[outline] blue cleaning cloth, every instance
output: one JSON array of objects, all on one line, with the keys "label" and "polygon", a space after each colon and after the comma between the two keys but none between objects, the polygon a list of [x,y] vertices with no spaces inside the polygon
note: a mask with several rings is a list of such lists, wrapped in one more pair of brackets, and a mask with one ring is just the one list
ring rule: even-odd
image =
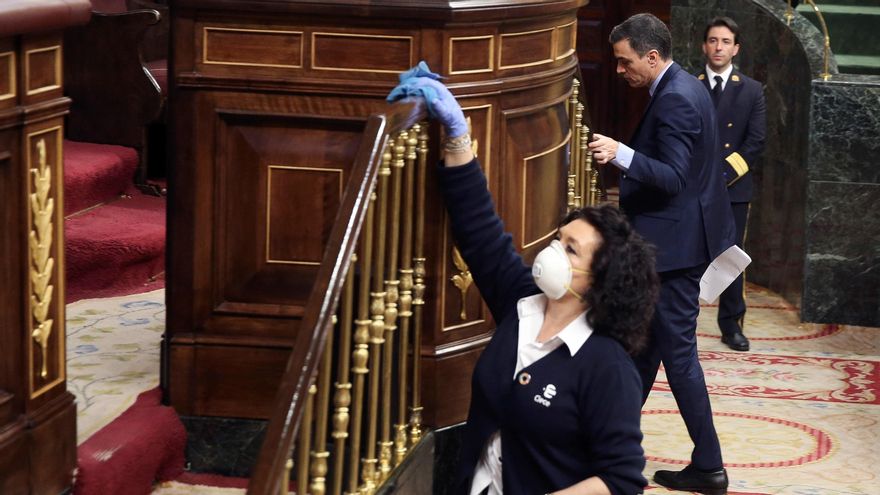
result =
[{"label": "blue cleaning cloth", "polygon": [[432,117],[436,117],[433,103],[439,97],[435,89],[429,86],[419,85],[417,78],[422,77],[427,77],[434,80],[440,80],[441,76],[431,71],[426,62],[420,61],[418,65],[398,75],[400,84],[393,89],[386,98],[389,103],[410,96],[422,96],[429,104],[427,105],[429,112]]}]

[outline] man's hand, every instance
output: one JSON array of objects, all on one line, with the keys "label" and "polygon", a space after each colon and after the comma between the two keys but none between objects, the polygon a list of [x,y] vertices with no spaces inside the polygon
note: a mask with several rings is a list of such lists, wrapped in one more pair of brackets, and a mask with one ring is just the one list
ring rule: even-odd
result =
[{"label": "man's hand", "polygon": [[605,164],[617,157],[618,142],[606,136],[594,132],[593,139],[588,144],[589,149],[593,154],[594,160],[601,164]]}]

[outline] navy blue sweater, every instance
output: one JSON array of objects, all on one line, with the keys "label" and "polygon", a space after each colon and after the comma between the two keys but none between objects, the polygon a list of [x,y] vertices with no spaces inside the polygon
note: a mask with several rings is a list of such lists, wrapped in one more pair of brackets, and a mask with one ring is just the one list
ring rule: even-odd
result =
[{"label": "navy blue sweater", "polygon": [[[522,385],[513,379],[517,359],[518,331],[517,301],[539,291],[496,213],[480,166],[475,160],[465,166],[439,169],[440,184],[450,216],[454,237],[497,324],[495,334],[477,362],[472,379],[472,396],[457,473],[454,493],[467,495],[478,460],[491,434],[500,429],[502,442],[502,475],[505,495],[538,495],[562,489],[593,476],[599,476],[614,494],[641,493],[646,481],[641,474],[645,464],[640,426],[641,383],[633,362],[619,343],[608,337],[594,333],[573,357],[565,344],[523,370],[532,375],[529,384]],[[556,394],[549,397],[541,392],[550,384],[555,386]]]}]

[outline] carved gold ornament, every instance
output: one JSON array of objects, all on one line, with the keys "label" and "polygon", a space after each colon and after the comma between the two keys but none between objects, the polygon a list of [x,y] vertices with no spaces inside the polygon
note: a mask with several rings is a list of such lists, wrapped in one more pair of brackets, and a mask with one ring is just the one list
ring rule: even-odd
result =
[{"label": "carved gold ornament", "polygon": [[468,319],[466,304],[468,291],[473,282],[473,277],[467,265],[463,259],[457,247],[452,246],[452,254],[453,262],[460,273],[455,275],[450,278],[454,285],[459,289],[461,297],[461,301],[460,320],[466,320]]},{"label": "carved gold ornament", "polygon": [[32,337],[41,348],[42,356],[41,377],[45,378],[48,374],[47,361],[48,341],[52,331],[53,320],[47,318],[52,299],[54,287],[50,284],[53,272],[54,260],[51,256],[53,225],[54,199],[49,197],[51,186],[51,170],[47,165],[46,146],[45,139],[40,139],[36,144],[38,159],[38,167],[30,170],[33,177],[34,192],[29,195],[32,214],[32,228],[29,234],[29,246],[31,258],[30,277],[32,286],[31,301],[31,309],[34,322]]}]

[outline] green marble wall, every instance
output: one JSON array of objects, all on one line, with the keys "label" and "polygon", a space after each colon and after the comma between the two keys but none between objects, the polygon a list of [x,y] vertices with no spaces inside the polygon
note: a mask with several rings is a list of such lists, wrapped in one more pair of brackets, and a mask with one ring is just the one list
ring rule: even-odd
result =
[{"label": "green marble wall", "polygon": [[704,25],[715,15],[726,15],[736,20],[742,29],[737,67],[765,85],[768,133],[764,160],[754,168],[756,191],[750,215],[745,248],[754,259],[746,279],[776,291],[800,308],[803,321],[880,326],[880,233],[880,220],[870,206],[878,201],[878,168],[873,163],[880,140],[880,108],[875,77],[840,75],[832,55],[829,66],[830,82],[822,81],[824,37],[807,19],[795,12],[789,24],[786,18],[787,4],[781,0],[672,0],[671,19],[674,58],[692,73],[700,70],[704,63],[701,47]]},{"label": "green marble wall", "polygon": [[802,316],[805,321],[851,324],[880,327],[880,76],[842,75],[827,81],[814,81],[812,87],[806,219],[806,240]]}]

